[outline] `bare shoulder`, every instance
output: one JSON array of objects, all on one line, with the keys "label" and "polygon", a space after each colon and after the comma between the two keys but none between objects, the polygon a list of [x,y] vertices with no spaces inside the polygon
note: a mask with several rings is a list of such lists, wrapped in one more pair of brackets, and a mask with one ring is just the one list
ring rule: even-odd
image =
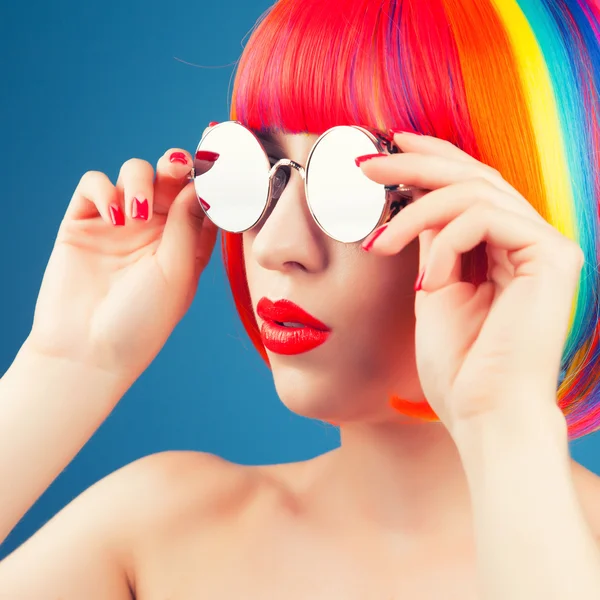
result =
[{"label": "bare shoulder", "polygon": [[157,528],[165,526],[172,531],[173,519],[184,522],[188,519],[216,518],[220,516],[231,516],[247,507],[251,503],[267,496],[285,496],[293,493],[295,485],[301,484],[303,477],[315,459],[302,462],[255,466],[240,465],[209,453],[186,451],[168,451],[144,457],[123,468],[121,475],[128,493],[135,499],[132,507],[135,517],[131,523],[139,522],[143,531],[147,531],[148,520],[152,520]]},{"label": "bare shoulder", "polygon": [[[123,467],[100,481],[82,495],[81,501],[87,516],[98,515],[100,511],[112,513],[113,517],[102,530],[106,546],[111,549],[119,570],[124,573],[134,597],[153,597],[141,589],[144,582],[148,582],[148,573],[168,572],[161,563],[186,535],[194,535],[197,540],[208,524],[226,522],[228,517],[241,511],[260,487],[261,476],[256,469],[233,463],[210,453],[187,451],[166,451],[141,458]],[[84,502],[85,494],[90,497]]]},{"label": "bare shoulder", "polygon": [[165,452],[140,459],[112,473],[87,489],[51,519],[36,533],[0,563],[0,588],[6,596],[34,598],[50,597],[70,600],[75,598],[128,600],[133,596],[138,571],[137,558],[163,533],[174,536],[170,526],[185,527],[193,514],[209,514],[229,507],[234,510],[251,492],[257,478],[253,470],[238,466],[208,454],[188,452]]},{"label": "bare shoulder", "polygon": [[600,540],[600,476],[593,472],[571,458],[571,464],[574,484],[583,510],[588,522],[596,537]]},{"label": "bare shoulder", "polygon": [[121,500],[121,508],[125,509],[130,542],[134,547],[144,543],[150,537],[160,535],[161,531],[174,531],[173,527],[177,525],[185,526],[188,520],[199,516],[214,517],[219,513],[238,509],[257,491],[261,483],[260,472],[254,468],[236,464],[209,453],[186,451],[168,451],[146,456],[124,467],[115,475],[122,479],[122,492],[128,496],[127,509]]},{"label": "bare shoulder", "polygon": [[227,564],[239,544],[261,539],[265,534],[265,526],[277,511],[293,506],[295,502],[296,486],[305,470],[303,463],[260,466],[239,465],[210,454],[190,452],[169,452],[150,456],[130,465],[128,490],[136,496],[136,507],[129,511],[127,545],[131,548],[128,572],[130,584],[136,598],[175,597],[185,593],[176,586],[184,585],[181,572],[196,574],[188,584],[197,584],[197,570],[207,569],[210,573],[217,565]]},{"label": "bare shoulder", "polygon": [[173,503],[178,503],[193,496],[196,501],[202,499],[208,504],[222,493],[242,492],[257,480],[256,471],[251,468],[236,464],[210,453],[189,451],[166,451],[141,458],[121,469],[121,476],[130,493],[142,497],[149,510],[166,508]]}]

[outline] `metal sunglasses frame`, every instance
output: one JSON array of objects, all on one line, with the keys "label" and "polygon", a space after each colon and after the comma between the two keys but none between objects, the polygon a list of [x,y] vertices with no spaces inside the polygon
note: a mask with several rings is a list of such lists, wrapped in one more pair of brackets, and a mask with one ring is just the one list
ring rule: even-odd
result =
[{"label": "metal sunglasses frame", "polygon": [[[231,233],[242,233],[251,229],[261,222],[274,200],[278,200],[280,196],[274,197],[273,193],[275,176],[281,167],[289,167],[298,171],[304,183],[306,200],[311,216],[322,231],[331,238],[342,243],[355,243],[363,240],[367,237],[378,227],[388,222],[406,206],[412,202],[413,192],[419,188],[402,184],[390,186],[383,186],[385,193],[385,203],[378,223],[360,240],[353,242],[344,242],[336,238],[323,227],[314,213],[310,201],[308,191],[308,177],[311,158],[317,146],[322,139],[340,127],[351,127],[358,130],[368,137],[377,153],[393,154],[402,153],[390,138],[376,131],[357,125],[350,126],[336,126],[325,131],[314,143],[309,153],[305,167],[294,161],[286,158],[279,159],[268,172],[269,186],[263,211],[255,223],[245,229]],[[204,133],[199,143],[196,151],[198,151],[208,132],[222,125],[234,123],[242,127],[252,134],[264,154],[269,165],[271,158],[265,149],[261,140],[254,132],[238,121],[227,121],[216,125]],[[193,166],[187,178],[191,181],[203,174],[198,174]],[[210,216],[200,202],[203,210],[210,220]]]}]

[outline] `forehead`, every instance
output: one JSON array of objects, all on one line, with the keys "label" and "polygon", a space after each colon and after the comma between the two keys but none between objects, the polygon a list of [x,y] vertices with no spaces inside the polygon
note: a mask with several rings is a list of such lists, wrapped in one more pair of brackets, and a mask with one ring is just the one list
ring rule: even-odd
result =
[{"label": "forehead", "polygon": [[265,146],[267,150],[272,149],[282,152],[286,152],[295,147],[301,147],[314,142],[318,137],[318,135],[309,133],[293,133],[264,130],[262,131],[253,131],[254,133]]}]

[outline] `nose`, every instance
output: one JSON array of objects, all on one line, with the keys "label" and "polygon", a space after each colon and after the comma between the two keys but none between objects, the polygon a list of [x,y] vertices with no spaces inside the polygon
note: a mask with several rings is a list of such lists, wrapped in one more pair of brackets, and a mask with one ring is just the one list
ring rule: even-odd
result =
[{"label": "nose", "polygon": [[295,161],[285,161],[290,167],[291,176],[283,192],[277,201],[273,201],[266,218],[246,234],[249,238],[248,242],[251,246],[251,255],[263,268],[271,270],[288,271],[296,269],[316,273],[326,267],[328,252],[328,240],[311,215],[306,199],[304,183],[304,169]]}]

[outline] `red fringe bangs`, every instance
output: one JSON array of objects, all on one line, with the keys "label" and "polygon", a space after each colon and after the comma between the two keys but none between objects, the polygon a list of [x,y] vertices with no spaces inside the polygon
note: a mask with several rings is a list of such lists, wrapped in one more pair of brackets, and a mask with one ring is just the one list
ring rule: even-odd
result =
[{"label": "red fringe bangs", "polygon": [[231,118],[257,131],[271,130],[320,134],[332,127],[340,125],[363,125],[386,131],[391,128],[415,131],[459,143],[470,154],[477,155],[477,148],[470,122],[458,55],[442,2],[438,0],[421,3],[404,1],[340,0],[329,2],[317,1],[280,0],[256,28],[239,63],[233,91]]}]

